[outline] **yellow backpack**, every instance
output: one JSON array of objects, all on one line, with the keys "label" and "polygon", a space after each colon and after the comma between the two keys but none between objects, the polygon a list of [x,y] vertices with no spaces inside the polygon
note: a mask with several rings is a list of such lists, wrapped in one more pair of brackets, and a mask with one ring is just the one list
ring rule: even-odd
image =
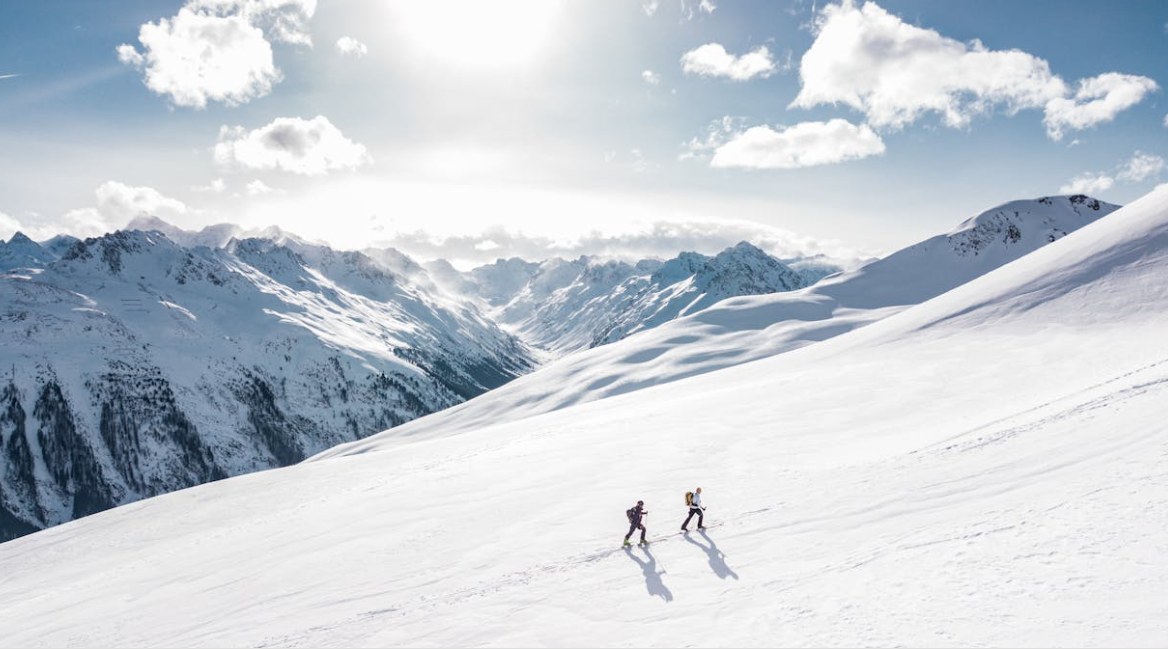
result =
[{"label": "yellow backpack", "polygon": [[685,495],[685,503],[688,507],[693,505],[693,499],[694,493],[687,491]]}]

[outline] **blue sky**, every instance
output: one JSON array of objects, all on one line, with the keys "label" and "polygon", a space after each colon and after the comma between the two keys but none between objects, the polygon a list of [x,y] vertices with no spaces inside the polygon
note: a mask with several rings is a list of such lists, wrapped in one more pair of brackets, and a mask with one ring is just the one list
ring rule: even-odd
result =
[{"label": "blue sky", "polygon": [[[963,219],[1007,200],[1080,190],[1125,204],[1168,178],[1164,89],[1168,79],[1168,4],[1157,2],[886,1],[871,3],[514,0],[510,2],[326,0],[18,1],[0,7],[0,233],[20,228],[42,237],[62,230],[90,236],[148,212],[189,228],[228,220],[250,227],[276,226],[347,247],[386,242],[423,257],[447,256],[469,263],[509,254],[671,254],[684,247],[712,251],[746,237],[782,255],[822,252],[843,257],[883,252],[947,230]],[[215,69],[200,68],[181,52],[203,52]]]}]

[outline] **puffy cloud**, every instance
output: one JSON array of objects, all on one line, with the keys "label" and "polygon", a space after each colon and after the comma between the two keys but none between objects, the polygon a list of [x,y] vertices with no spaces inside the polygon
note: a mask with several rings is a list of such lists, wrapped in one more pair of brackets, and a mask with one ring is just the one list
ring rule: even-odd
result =
[{"label": "puffy cloud", "polygon": [[335,45],[337,52],[344,56],[351,56],[356,58],[360,58],[367,54],[367,46],[362,42],[354,38],[345,35],[337,40]]},{"label": "puffy cloud", "polygon": [[15,233],[22,230],[22,225],[18,220],[0,211],[0,240],[7,240]]},{"label": "puffy cloud", "polygon": [[696,158],[713,151],[747,128],[747,119],[742,117],[725,116],[711,122],[707,129],[705,137],[700,139],[695,137],[682,145],[685,151],[679,155],[679,160],[686,160]]},{"label": "puffy cloud", "polygon": [[703,12],[709,14],[713,13],[717,6],[710,0],[701,0],[699,5],[699,9]]},{"label": "puffy cloud", "polygon": [[736,81],[743,81],[758,77],[767,77],[775,72],[775,65],[768,48],[762,46],[744,55],[736,56],[729,54],[721,44],[709,43],[687,52],[681,58],[682,69],[687,73],[709,76],[717,76],[726,77]]},{"label": "puffy cloud", "polygon": [[137,217],[144,216],[156,216],[166,219],[175,219],[191,215],[193,210],[180,201],[166,196],[153,188],[141,186],[137,187],[114,181],[109,181],[98,187],[95,193],[97,201],[96,210],[104,222],[119,227]]},{"label": "puffy cloud", "polygon": [[1081,80],[1074,95],[1070,97],[1052,99],[1046,104],[1044,121],[1051,139],[1060,140],[1066,130],[1080,130],[1113,120],[1119,113],[1139,103],[1148,94],[1158,89],[1157,83],[1146,77],[1115,73],[1107,73],[1091,78]]},{"label": "puffy cloud", "polygon": [[802,86],[791,107],[809,108],[823,104],[843,104],[863,112],[872,127],[901,128],[929,113],[939,114],[947,125],[958,128],[969,124],[973,117],[1000,109],[1012,114],[1023,109],[1043,110],[1050,137],[1057,139],[1068,129],[1081,129],[1113,118],[1118,112],[1135,104],[1157,86],[1148,78],[1110,73],[1081,81],[1074,94],[1061,78],[1053,74],[1047,61],[1019,50],[989,50],[977,39],[966,44],[944,36],[935,31],[908,24],[871,1],[859,6],[850,0],[824,7],[817,17],[815,41],[803,56],[799,67]]},{"label": "puffy cloud", "polygon": [[276,189],[269,186],[261,180],[257,179],[248,183],[245,187],[246,194],[250,196],[259,196],[279,192]]},{"label": "puffy cloud", "polygon": [[821,104],[843,103],[864,112],[873,126],[902,127],[930,111],[940,113],[949,126],[966,125],[973,114],[985,111],[998,102],[1012,109],[1042,107],[1048,100],[1065,95],[1065,84],[1050,72],[1047,62],[1020,51],[990,51],[976,40],[967,45],[930,30],[910,25],[870,1],[859,7],[851,2],[826,6],[818,16],[816,39],[802,58],[799,70],[803,86],[791,106],[808,108]]},{"label": "puffy cloud", "polygon": [[651,85],[655,86],[660,84],[660,76],[656,73],[651,70],[644,70],[641,74],[642,80]]},{"label": "puffy cloud", "polygon": [[175,16],[144,24],[139,29],[140,51],[129,43],[116,47],[119,60],[142,70],[144,84],[155,93],[168,97],[175,105],[202,108],[211,100],[231,105],[238,105],[267,94],[283,78],[280,70],[275,66],[271,41],[310,45],[311,41],[304,27],[315,11],[317,0],[189,0]]},{"label": "puffy cloud", "polygon": [[200,192],[206,192],[220,194],[226,190],[226,182],[221,178],[215,178],[208,185],[202,186],[196,186],[191,189]]},{"label": "puffy cloud", "polygon": [[764,126],[756,126],[731,135],[728,140],[717,146],[709,165],[719,168],[767,169],[789,169],[837,163],[881,154],[886,150],[883,141],[868,125],[857,126],[843,119],[834,119],[827,122],[805,122],[777,130]]},{"label": "puffy cloud", "polygon": [[632,166],[634,172],[640,173],[645,171],[648,167],[648,163],[645,161],[644,156],[640,149],[635,148],[630,151],[630,155],[633,161]]},{"label": "puffy cloud", "polygon": [[1065,194],[1093,194],[1107,190],[1114,186],[1115,182],[1114,178],[1106,174],[1085,173],[1077,176],[1067,183],[1060,187],[1059,192]]},{"label": "puffy cloud", "polygon": [[98,187],[95,192],[96,205],[72,210],[53,218],[35,214],[23,221],[0,214],[0,236],[8,229],[22,231],[32,239],[41,241],[62,233],[83,238],[97,236],[125,227],[128,222],[137,217],[154,216],[180,223],[199,213],[180,201],[164,195],[153,188],[141,186],[131,186],[115,181],[109,181]]},{"label": "puffy cloud", "polygon": [[642,0],[642,10],[646,16],[653,16],[659,8],[660,4],[659,0]]},{"label": "puffy cloud", "polygon": [[43,241],[62,233],[74,234],[79,237],[97,236],[115,229],[108,225],[94,207],[70,211],[51,221],[39,215],[33,215],[25,221],[0,212],[0,241],[8,240],[15,232],[21,232],[35,241]]},{"label": "puffy cloud", "polygon": [[1168,167],[1168,161],[1158,155],[1136,151],[1131,158],[1118,164],[1113,173],[1097,172],[1086,172],[1075,177],[1060,188],[1060,192],[1074,194],[1090,194],[1105,191],[1115,186],[1117,182],[1128,183],[1137,183],[1156,178]]},{"label": "puffy cloud", "polygon": [[1122,165],[1117,175],[1118,179],[1127,182],[1140,182],[1153,177],[1157,177],[1168,165],[1163,157],[1153,154],[1149,154],[1137,151],[1132,158]]},{"label": "puffy cloud", "polygon": [[372,161],[365,147],[348,139],[323,115],[310,120],[284,117],[276,119],[267,125],[248,132],[243,126],[221,128],[218,142],[213,150],[216,163],[258,170],[278,170],[305,175],[320,175],[336,170],[355,168]]}]

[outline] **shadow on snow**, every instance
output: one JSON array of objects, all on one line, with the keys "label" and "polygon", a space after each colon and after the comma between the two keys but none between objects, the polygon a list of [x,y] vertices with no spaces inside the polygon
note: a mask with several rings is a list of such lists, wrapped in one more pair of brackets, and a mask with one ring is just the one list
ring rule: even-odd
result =
[{"label": "shadow on snow", "polygon": [[740,578],[737,573],[730,569],[725,560],[725,554],[721,552],[713,541],[708,535],[705,530],[698,530],[699,534],[710,545],[707,546],[695,540],[688,534],[684,534],[684,539],[688,542],[700,548],[707,554],[710,567],[717,576],[722,579],[729,577],[736,580]]},{"label": "shadow on snow", "polygon": [[661,576],[665,573],[664,569],[658,570],[657,561],[647,547],[640,547],[648,561],[642,561],[638,556],[634,554],[631,548],[626,547],[624,550],[627,556],[639,565],[643,573],[649,595],[659,597],[668,602],[673,601],[673,594],[664,583]]}]

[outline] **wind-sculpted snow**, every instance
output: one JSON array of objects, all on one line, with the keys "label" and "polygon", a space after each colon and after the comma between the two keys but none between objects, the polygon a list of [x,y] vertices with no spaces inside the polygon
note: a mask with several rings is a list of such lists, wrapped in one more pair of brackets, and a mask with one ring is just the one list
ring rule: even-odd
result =
[{"label": "wind-sculpted snow", "polygon": [[[703,310],[608,345],[573,354],[497,390],[487,398],[473,400],[398,429],[353,444],[352,450],[362,450],[388,436],[429,436],[471,431],[505,420],[516,420],[577,404],[607,398],[780,354],[866,326],[966,283],[1046,245],[1116,210],[1116,206],[1079,196],[1010,202],[971,218],[949,233],[915,244],[851,272],[833,275],[804,290],[725,299]],[[342,447],[327,454],[344,453]]]},{"label": "wind-sculpted snow", "polygon": [[[1,418],[0,540],[124,503],[244,472],[291,464],[340,442],[353,440],[464,401],[530,370],[534,361],[526,346],[491,323],[473,306],[410,284],[364,254],[334,251],[281,234],[277,239],[228,239],[221,248],[182,247],[158,231],[124,231],[74,244],[58,258],[32,242],[15,238],[0,253],[21,250],[41,266],[0,276],[0,361],[6,370],[0,384],[6,418]],[[167,226],[179,239],[217,241],[214,228],[195,236]]]},{"label": "wind-sculpted snow", "polygon": [[[680,381],[514,421],[483,422],[474,436],[386,437],[351,454],[221,481],[122,507],[0,545],[0,642],[5,645],[164,646],[1155,646],[1168,636],[1168,566],[1161,557],[1168,540],[1168,337],[1168,189],[1163,189],[982,277],[860,329],[791,352]],[[645,500],[652,547],[621,550],[625,508]],[[670,536],[685,515],[682,493],[701,485],[709,530]]]}]

